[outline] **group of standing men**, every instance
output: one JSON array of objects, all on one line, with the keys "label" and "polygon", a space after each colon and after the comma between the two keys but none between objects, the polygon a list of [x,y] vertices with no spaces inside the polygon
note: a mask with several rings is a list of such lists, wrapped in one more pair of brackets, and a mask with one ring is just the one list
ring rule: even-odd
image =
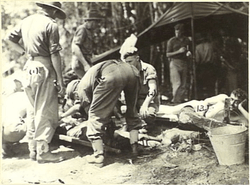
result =
[{"label": "group of standing men", "polygon": [[[132,157],[136,158],[138,154],[137,146],[138,138],[138,131],[144,123],[141,119],[155,114],[159,105],[152,104],[155,109],[149,109],[157,94],[157,77],[154,67],[141,61],[137,52],[137,48],[133,46],[127,46],[125,50],[121,53],[123,60],[108,60],[100,63],[92,67],[90,60],[92,53],[92,35],[91,30],[95,28],[102,17],[96,11],[92,10],[86,19],[84,24],[77,29],[72,44],[73,57],[72,64],[72,68],[81,79],[78,85],[74,90],[77,94],[80,101],[80,106],[84,108],[88,114],[87,136],[91,143],[94,151],[93,155],[87,157],[88,162],[102,167],[104,162],[103,143],[103,135],[105,126],[109,121],[114,109],[116,102],[119,98],[122,91],[124,91],[127,106],[126,117],[126,121],[130,135],[130,141],[132,153]],[[6,38],[6,42],[22,55],[26,54],[29,58],[25,65],[24,69],[26,76],[24,84],[24,89],[29,101],[29,105],[27,109],[27,131],[29,154],[30,159],[40,162],[54,162],[61,161],[61,157],[55,155],[49,151],[49,144],[51,141],[58,123],[58,94],[65,95],[65,86],[63,82],[61,67],[61,58],[59,52],[62,49],[59,43],[60,38],[55,18],[66,19],[66,14],[61,8],[61,3],[57,2],[49,2],[47,3],[35,3],[42,9],[39,13],[28,17],[22,20]],[[140,87],[144,86],[149,86],[149,90],[144,90],[144,99],[138,109],[137,103]],[[18,42],[23,38],[23,46]]]},{"label": "group of standing men", "polygon": [[[188,100],[192,97],[186,97],[187,89],[187,85],[196,79],[197,97],[198,99],[202,99],[222,93],[229,94],[234,90],[238,88],[238,73],[240,68],[241,58],[240,60],[241,52],[241,45],[238,38],[230,37],[226,30],[222,29],[198,33],[195,34],[194,38],[189,38],[184,35],[185,31],[184,24],[180,23],[174,26],[175,32],[175,36],[168,40],[167,45],[166,55],[168,58],[169,62],[170,82],[172,86],[172,93],[173,97],[171,102],[179,104]],[[195,43],[195,50],[193,55],[190,51],[192,39]],[[196,62],[192,62],[194,58]],[[191,64],[196,66],[194,68]],[[192,90],[190,89],[189,95]]]}]

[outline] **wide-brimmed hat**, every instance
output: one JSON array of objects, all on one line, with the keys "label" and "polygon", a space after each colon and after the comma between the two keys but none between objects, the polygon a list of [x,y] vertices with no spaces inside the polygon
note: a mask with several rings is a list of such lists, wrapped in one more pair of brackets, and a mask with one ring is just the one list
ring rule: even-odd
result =
[{"label": "wide-brimmed hat", "polygon": [[87,17],[83,18],[83,20],[99,20],[103,19],[103,18],[96,9],[90,9],[87,14]]},{"label": "wide-brimmed hat", "polygon": [[56,16],[56,17],[60,19],[64,19],[66,18],[66,14],[61,8],[61,3],[59,2],[45,2],[47,3],[41,2],[36,2],[37,6],[44,8],[49,7],[56,8],[54,9],[58,10]]}]

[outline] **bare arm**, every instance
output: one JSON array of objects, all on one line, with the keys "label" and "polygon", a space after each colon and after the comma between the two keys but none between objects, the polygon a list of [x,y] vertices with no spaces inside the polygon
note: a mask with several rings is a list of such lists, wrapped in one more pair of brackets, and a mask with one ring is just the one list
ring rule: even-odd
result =
[{"label": "bare arm", "polygon": [[57,52],[52,54],[51,57],[52,64],[55,70],[57,77],[57,83],[59,83],[61,90],[60,88],[59,94],[65,95],[64,94],[65,90],[65,86],[63,82],[62,74],[61,63],[61,58],[59,52],[59,51]]},{"label": "bare arm", "polygon": [[140,115],[144,118],[148,116],[148,107],[151,101],[155,98],[157,91],[157,84],[155,79],[152,79],[148,81],[148,84],[149,90],[148,94],[145,99],[140,109]]},{"label": "bare arm", "polygon": [[80,110],[80,104],[75,104],[75,105],[70,108],[70,109],[65,112],[66,113],[61,114],[60,119],[62,119],[63,118],[74,114]]},{"label": "bare arm", "polygon": [[221,94],[205,99],[204,102],[208,105],[209,105],[210,108],[209,109],[206,113],[206,117],[208,118],[212,118],[216,116],[216,115],[223,110],[224,110],[225,100],[225,99],[229,97],[225,94]]},{"label": "bare arm", "polygon": [[90,67],[90,65],[85,58],[82,53],[78,45],[77,45],[73,43],[72,45],[72,49],[73,53],[77,56],[77,59],[81,62],[83,66],[85,71],[87,71]]},{"label": "bare arm", "polygon": [[219,102],[223,102],[224,105],[224,103],[226,98],[227,98],[229,97],[225,94],[221,94],[208,98],[205,99],[204,102],[209,105],[213,105]]},{"label": "bare arm", "polygon": [[171,57],[176,55],[182,53],[186,52],[186,47],[182,47],[178,50],[173,52],[168,52],[166,53],[167,57]]},{"label": "bare arm", "polygon": [[244,101],[245,103],[246,100],[242,101],[238,106],[238,108],[239,110],[246,119],[249,120],[249,113],[244,109],[242,105]]}]

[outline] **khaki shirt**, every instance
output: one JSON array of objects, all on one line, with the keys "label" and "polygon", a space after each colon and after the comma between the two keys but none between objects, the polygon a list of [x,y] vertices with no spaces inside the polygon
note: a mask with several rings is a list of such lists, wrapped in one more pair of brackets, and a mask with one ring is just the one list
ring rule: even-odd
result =
[{"label": "khaki shirt", "polygon": [[18,43],[21,38],[23,39],[24,46],[26,53],[31,55],[32,56],[46,56],[46,57],[61,50],[62,49],[60,44],[59,43],[59,37],[58,26],[55,20],[43,14],[36,14],[28,17],[21,21],[14,29],[6,38],[16,43]]},{"label": "khaki shirt", "polygon": [[[138,106],[140,107],[144,101],[149,92],[148,81],[152,79],[156,81],[157,84],[157,74],[155,68],[150,64],[146,63],[142,61],[140,61],[141,63],[140,77],[141,83],[138,99]],[[154,103],[159,106],[158,94],[157,94],[155,96],[153,103]],[[157,89],[156,92],[157,93],[159,91]]]},{"label": "khaki shirt", "polygon": [[[167,43],[167,53],[172,52],[174,52],[178,50],[182,47],[186,47],[187,49],[187,45],[190,49],[190,41],[187,37],[183,37],[183,39],[182,40],[176,37],[172,37]],[[177,55],[170,57],[173,59],[187,60],[187,57],[185,52],[180,54],[175,54]]]},{"label": "khaki shirt", "polygon": [[[75,33],[72,44],[74,44],[78,45],[83,55],[87,60],[90,64],[91,61],[90,60],[93,53],[93,36],[91,30],[88,29],[84,26],[86,25],[82,25],[78,27]],[[72,51],[73,53],[74,55],[74,51]]]}]

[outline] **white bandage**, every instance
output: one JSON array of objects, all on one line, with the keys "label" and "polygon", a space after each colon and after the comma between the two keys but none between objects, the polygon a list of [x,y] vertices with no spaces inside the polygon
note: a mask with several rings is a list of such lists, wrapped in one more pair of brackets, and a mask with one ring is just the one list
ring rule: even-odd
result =
[{"label": "white bandage", "polygon": [[137,37],[133,34],[131,34],[131,36],[126,39],[122,45],[120,50],[119,52],[121,55],[121,60],[124,60],[124,56],[129,53],[133,53],[138,51],[138,50],[135,46],[137,41]]}]

